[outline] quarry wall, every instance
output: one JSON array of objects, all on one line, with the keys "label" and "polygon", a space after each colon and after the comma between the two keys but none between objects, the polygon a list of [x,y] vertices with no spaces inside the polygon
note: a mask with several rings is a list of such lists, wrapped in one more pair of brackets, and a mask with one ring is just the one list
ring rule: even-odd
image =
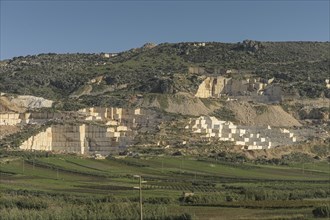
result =
[{"label": "quarry wall", "polygon": [[106,155],[118,151],[120,147],[126,147],[132,138],[132,132],[129,132],[128,129],[123,126],[118,126],[117,128],[83,124],[81,125],[54,125],[36,135],[31,137],[20,145],[20,149],[25,150],[36,150],[60,152],[67,152],[83,154],[88,154],[97,153],[102,155]]},{"label": "quarry wall", "polygon": [[[39,150],[59,152],[69,152],[83,154],[96,154],[107,155],[111,153],[117,152],[131,144],[136,133],[135,128],[139,126],[148,126],[148,116],[143,115],[143,110],[139,109],[133,109],[129,110],[120,108],[94,108],[79,109],[79,113],[85,117],[86,122],[91,121],[102,121],[103,125],[93,125],[89,124],[73,125],[53,125],[45,130],[23,142],[19,149],[26,150]],[[36,114],[34,119],[46,120],[55,117],[59,117],[62,115],[50,114]],[[11,116],[12,117],[19,118],[19,114]]]},{"label": "quarry wall", "polygon": [[244,79],[240,80],[238,79],[228,78],[221,76],[208,76],[199,86],[195,96],[201,98],[210,98],[208,97],[218,98],[224,95],[230,96],[241,97],[239,96],[248,97],[256,101],[261,102],[278,102],[282,101],[282,91],[280,86],[272,84],[272,80],[268,80],[266,83],[259,78],[254,79]]},{"label": "quarry wall", "polygon": [[61,113],[51,113],[45,112],[19,113],[10,112],[8,113],[0,113],[0,125],[15,125],[34,124],[40,124],[44,123],[49,120],[58,118],[59,119],[63,117]]}]

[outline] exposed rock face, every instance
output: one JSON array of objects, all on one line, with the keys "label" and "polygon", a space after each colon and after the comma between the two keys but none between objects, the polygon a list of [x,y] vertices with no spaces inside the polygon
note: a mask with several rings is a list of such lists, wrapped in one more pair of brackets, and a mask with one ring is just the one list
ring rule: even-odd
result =
[{"label": "exposed rock face", "polygon": [[143,49],[151,49],[157,46],[157,44],[150,42],[147,43],[142,46]]},{"label": "exposed rock face", "polygon": [[227,83],[227,81],[228,79],[221,76],[217,77],[207,77],[200,85],[195,96],[198,97],[202,98],[217,97],[217,99],[220,95],[221,94],[225,94],[225,86]]},{"label": "exposed rock face", "polygon": [[5,96],[0,96],[0,112],[24,112],[25,110],[25,108],[20,107],[11,102],[9,98]]},{"label": "exposed rock face", "polygon": [[118,127],[114,128],[110,128],[92,125],[58,125],[52,126],[35,136],[31,137],[20,146],[20,149],[27,150],[37,150],[61,152],[69,152],[83,154],[96,153],[106,155],[110,153],[117,152],[121,147],[125,147],[129,142],[131,138],[128,134],[127,128],[125,129]]},{"label": "exposed rock face", "polygon": [[249,40],[245,40],[241,43],[239,43],[237,49],[246,51],[251,52],[256,52],[263,47],[262,43],[257,41]]},{"label": "exposed rock face", "polygon": [[18,96],[14,98],[10,99],[12,103],[18,105],[16,106],[24,107],[29,109],[42,108],[48,108],[52,107],[53,101],[51,100],[45,99],[41,97],[40,97],[24,95],[22,96]]},{"label": "exposed rock face", "polygon": [[28,140],[24,141],[20,147],[20,149],[27,150],[36,150],[51,151],[52,149],[52,130],[51,128],[47,128],[45,131],[41,132],[38,134],[29,138]]},{"label": "exposed rock face", "polygon": [[202,75],[206,73],[205,68],[201,67],[189,67],[188,69],[188,73],[193,74],[198,74]]},{"label": "exposed rock face", "polygon": [[12,113],[4,113],[0,114],[0,125],[16,125],[35,124],[42,124],[48,121],[48,120],[59,119],[62,117],[62,114],[60,113],[37,112],[29,113],[28,112],[24,113],[16,113],[10,112]]},{"label": "exposed rock face", "polygon": [[21,114],[17,113],[2,113],[4,114],[0,114],[0,125],[17,125],[21,123],[22,123],[22,121]]},{"label": "exposed rock face", "polygon": [[82,154],[96,154],[106,155],[123,150],[127,146],[131,144],[137,132],[136,129],[142,126],[146,127],[154,125],[149,119],[152,115],[140,109],[134,109],[130,110],[119,108],[98,108],[89,108],[81,109],[79,112],[81,116],[85,116],[85,121],[102,121],[105,125],[91,125],[87,124],[75,125],[53,125],[37,135],[31,137],[20,146],[20,149],[27,150],[38,150],[62,152],[70,152]]},{"label": "exposed rock face", "polygon": [[[269,85],[269,84],[259,79],[249,79],[239,80],[225,77],[221,76],[214,77],[210,76],[205,79],[200,85],[195,95],[196,97],[205,98],[213,97],[214,98],[218,98],[223,95],[234,96],[250,96],[258,101],[278,102],[282,100],[282,92],[281,87],[273,84]],[[267,98],[265,99],[260,98],[256,96],[264,96]],[[269,83],[273,82],[269,79]]]}]

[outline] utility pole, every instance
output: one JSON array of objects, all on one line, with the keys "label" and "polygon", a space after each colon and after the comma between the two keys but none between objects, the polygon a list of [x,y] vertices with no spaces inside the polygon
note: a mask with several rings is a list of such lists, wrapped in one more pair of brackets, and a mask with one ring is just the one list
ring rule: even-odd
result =
[{"label": "utility pole", "polygon": [[304,162],[303,164],[303,168],[302,171],[304,175]]},{"label": "utility pole", "polygon": [[183,172],[183,158],[181,158],[180,171],[181,175]]},{"label": "utility pole", "polygon": [[140,199],[139,204],[140,202],[139,206],[140,204],[140,220],[143,220],[143,207],[142,192],[142,183],[144,183],[147,181],[142,181],[142,176],[140,175],[135,175],[132,177],[139,178],[139,187],[134,187],[135,189],[139,189],[139,195]]},{"label": "utility pole", "polygon": [[23,159],[22,168],[24,174],[25,170],[25,161],[23,157]]},{"label": "utility pole", "polygon": [[164,162],[162,158],[162,172],[163,174],[164,163],[163,165]]},{"label": "utility pole", "polygon": [[140,175],[139,180],[139,187],[140,201],[140,220],[143,220],[143,211],[142,208],[143,210],[142,205],[142,179]]},{"label": "utility pole", "polygon": [[35,165],[36,155],[36,151],[34,149],[34,153],[33,166],[33,171],[35,169]]}]

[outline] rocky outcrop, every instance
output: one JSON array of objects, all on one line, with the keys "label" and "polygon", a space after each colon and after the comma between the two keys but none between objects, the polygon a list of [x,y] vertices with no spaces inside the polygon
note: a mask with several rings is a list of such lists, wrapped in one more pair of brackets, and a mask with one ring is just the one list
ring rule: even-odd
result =
[{"label": "rocky outcrop", "polygon": [[225,87],[229,79],[221,76],[217,77],[208,77],[200,84],[198,89],[195,95],[196,97],[203,98],[216,97],[216,98],[220,97],[221,94],[225,94],[226,93],[226,89]]},{"label": "rocky outcrop", "polygon": [[27,150],[34,150],[51,151],[52,149],[52,128],[50,127],[36,135],[31,137],[27,140],[25,141],[21,144],[20,149]]},{"label": "rocky outcrop", "polygon": [[20,107],[16,105],[9,100],[11,99],[6,96],[0,96],[0,112],[13,112],[20,113],[25,111],[25,108]]},{"label": "rocky outcrop", "polygon": [[19,113],[2,113],[4,114],[0,114],[0,125],[17,125],[21,123],[22,122],[22,118],[21,118]]},{"label": "rocky outcrop", "polygon": [[0,125],[17,125],[36,124],[42,124],[50,120],[59,119],[60,119],[64,116],[60,113],[56,113],[58,112],[53,113],[45,112],[36,112],[16,113],[11,112],[9,113],[0,113]]},{"label": "rocky outcrop", "polygon": [[51,100],[45,99],[41,97],[31,96],[25,95],[20,96],[14,97],[10,99],[11,103],[12,103],[18,106],[30,109],[44,108],[48,108],[52,107],[53,101]]},{"label": "rocky outcrop", "polygon": [[234,49],[239,50],[241,50],[253,53],[258,51],[259,50],[263,48],[263,44],[261,42],[250,40],[245,40],[241,43],[238,43],[238,46]]},{"label": "rocky outcrop", "polygon": [[259,78],[251,78],[239,80],[238,79],[228,78],[221,76],[209,76],[200,84],[197,91],[195,97],[206,98],[212,97],[213,98],[218,98],[225,95],[227,96],[238,97],[242,98],[243,100],[248,99],[252,101],[263,102],[278,102],[282,101],[282,90],[280,86],[275,84],[271,84],[273,79],[267,81]]},{"label": "rocky outcrop", "polygon": [[142,49],[151,49],[157,46],[157,44],[150,42],[147,43],[142,46]]}]

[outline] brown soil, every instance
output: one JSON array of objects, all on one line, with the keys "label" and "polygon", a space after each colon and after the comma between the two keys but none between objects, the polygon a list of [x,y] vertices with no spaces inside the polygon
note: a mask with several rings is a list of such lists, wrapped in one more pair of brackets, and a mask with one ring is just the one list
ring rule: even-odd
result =
[{"label": "brown soil", "polygon": [[21,113],[26,111],[24,110],[26,109],[19,107],[13,103],[11,102],[10,101],[7,97],[3,96],[1,96],[0,99],[0,112],[17,112]]},{"label": "brown soil", "polygon": [[20,131],[20,128],[16,126],[6,125],[0,125],[0,139],[2,139],[6,136],[17,132]]},{"label": "brown soil", "polygon": [[[215,109],[213,105],[207,107],[200,99],[192,96],[188,94],[185,94],[181,93],[183,94],[175,95],[179,97],[175,98],[169,98],[168,101],[168,108],[165,108],[167,112],[183,114],[184,115],[192,115],[196,116],[205,115],[212,113]],[[178,99],[182,99],[179,102]]]},{"label": "brown soil", "polygon": [[301,126],[300,122],[288,113],[283,110],[281,106],[277,105],[262,105],[263,112],[258,112],[256,108],[253,104],[245,102],[241,102],[233,101],[228,103],[227,107],[232,110],[235,114],[237,120],[240,124],[247,125],[251,125],[266,126],[268,125],[276,127],[286,127]]},{"label": "brown soil", "polygon": [[[212,102],[207,106],[198,98],[193,96],[190,94],[181,92],[174,95],[162,95],[161,99],[160,97],[159,97],[150,101],[144,100],[141,106],[144,107],[154,107],[161,108],[167,112],[180,114],[185,115],[190,115],[194,116],[207,115],[211,113],[216,109],[220,107],[220,104],[216,103],[217,102]],[[163,101],[163,103],[165,99],[166,101],[166,107],[162,106],[161,102]]]}]

